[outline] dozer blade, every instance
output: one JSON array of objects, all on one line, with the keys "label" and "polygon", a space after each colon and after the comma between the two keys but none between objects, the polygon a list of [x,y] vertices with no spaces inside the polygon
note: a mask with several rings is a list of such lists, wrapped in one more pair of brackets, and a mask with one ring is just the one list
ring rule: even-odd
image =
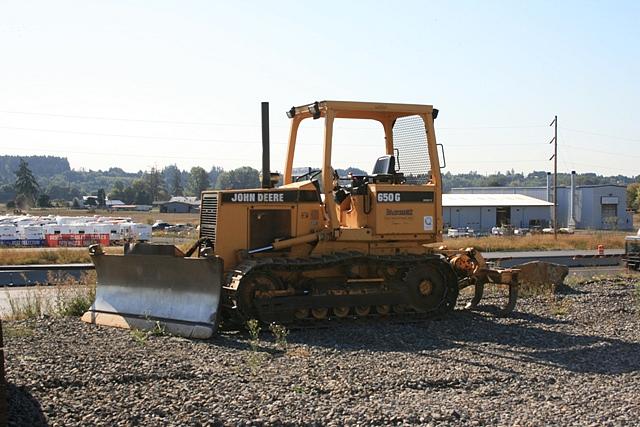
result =
[{"label": "dozer blade", "polygon": [[172,334],[190,338],[208,339],[216,331],[224,262],[218,257],[187,258],[174,247],[167,245],[141,245],[125,255],[105,255],[98,246],[90,251],[97,275],[96,300],[89,310],[83,315],[82,320],[89,323],[126,328],[148,330],[158,328]]}]

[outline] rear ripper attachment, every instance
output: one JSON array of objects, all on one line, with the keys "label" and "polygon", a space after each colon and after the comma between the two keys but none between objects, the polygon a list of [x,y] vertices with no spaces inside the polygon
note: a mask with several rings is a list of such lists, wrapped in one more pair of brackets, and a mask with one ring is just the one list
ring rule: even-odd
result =
[{"label": "rear ripper attachment", "polygon": [[520,285],[519,276],[520,270],[509,268],[505,269],[497,268],[489,268],[480,253],[473,248],[469,248],[458,250],[448,250],[446,246],[442,246],[435,251],[446,255],[458,278],[458,286],[460,290],[473,286],[474,288],[474,294],[470,302],[466,305],[465,309],[476,309],[483,297],[485,285],[489,284],[493,285],[497,288],[507,288],[508,292],[506,303],[500,306],[494,308],[495,314],[500,317],[508,316],[514,309],[517,301],[519,285]]}]

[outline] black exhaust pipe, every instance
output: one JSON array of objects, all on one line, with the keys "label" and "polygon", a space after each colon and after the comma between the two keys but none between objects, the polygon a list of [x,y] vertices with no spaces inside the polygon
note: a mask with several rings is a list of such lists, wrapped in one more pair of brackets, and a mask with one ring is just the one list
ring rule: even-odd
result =
[{"label": "black exhaust pipe", "polygon": [[262,118],[262,188],[271,188],[270,159],[270,146],[269,123],[269,102],[261,102]]}]

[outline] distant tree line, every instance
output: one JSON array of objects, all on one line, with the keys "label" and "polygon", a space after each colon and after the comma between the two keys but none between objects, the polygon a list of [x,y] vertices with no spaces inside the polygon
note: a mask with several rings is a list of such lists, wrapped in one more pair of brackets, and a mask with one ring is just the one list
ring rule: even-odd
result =
[{"label": "distant tree line", "polygon": [[[0,203],[14,203],[17,207],[32,206],[66,205],[73,200],[79,206],[83,196],[93,195],[88,203],[103,206],[107,199],[117,199],[127,204],[151,204],[155,201],[166,201],[172,196],[199,196],[204,189],[232,189],[255,188],[260,186],[259,171],[246,165],[229,171],[215,165],[208,171],[198,166],[183,171],[173,164],[160,169],[154,166],[149,170],[130,173],[116,167],[103,171],[70,170],[67,158],[47,156],[0,156]],[[546,186],[547,174],[544,170],[525,174],[511,170],[484,175],[474,171],[459,174],[443,173],[443,188],[445,192],[457,187],[502,186]],[[576,185],[618,184],[627,186],[628,209],[640,210],[640,175],[634,177],[618,176],[602,176],[591,172],[576,175]],[[570,185],[570,173],[559,173],[558,185]],[[349,172],[356,174],[366,174],[361,169],[351,168],[337,170],[342,177]]]},{"label": "distant tree line", "polygon": [[[515,172],[513,169],[504,173],[498,172],[493,174],[483,175],[473,171],[467,173],[453,174],[450,171],[442,174],[443,179],[444,191],[447,192],[453,188],[466,187],[510,187],[545,186],[547,181],[547,171],[534,171],[525,175],[520,172]],[[635,182],[640,182],[640,175],[633,177],[627,177],[622,175],[610,176],[604,176],[593,173],[581,173],[576,175],[576,185],[592,185],[611,184],[628,185]],[[558,173],[558,185],[566,186],[570,185],[571,173]]]}]

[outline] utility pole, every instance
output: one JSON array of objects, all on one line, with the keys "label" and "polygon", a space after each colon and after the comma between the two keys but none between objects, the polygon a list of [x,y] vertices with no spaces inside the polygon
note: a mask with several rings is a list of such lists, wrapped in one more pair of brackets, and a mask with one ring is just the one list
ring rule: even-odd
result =
[{"label": "utility pole", "polygon": [[554,126],[554,136],[550,143],[554,143],[554,153],[549,160],[554,160],[554,168],[553,191],[553,204],[554,202],[553,211],[553,219],[554,237],[557,241],[557,233],[558,229],[557,224],[557,212],[558,208],[557,195],[557,114],[553,121],[549,124]]}]

